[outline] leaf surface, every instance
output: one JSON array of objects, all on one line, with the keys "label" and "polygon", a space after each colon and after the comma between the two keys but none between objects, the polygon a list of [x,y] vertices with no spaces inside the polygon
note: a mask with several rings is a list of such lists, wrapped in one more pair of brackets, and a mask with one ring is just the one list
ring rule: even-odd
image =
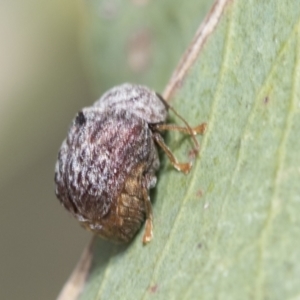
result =
[{"label": "leaf surface", "polygon": [[[129,246],[115,246],[97,239],[93,252],[93,266],[80,299],[297,299],[300,295],[300,265],[298,261],[300,252],[300,164],[300,32],[299,28],[300,6],[293,1],[285,2],[278,0],[262,1],[261,0],[228,1],[217,26],[207,38],[199,54],[177,84],[172,99],[172,105],[194,126],[206,120],[209,128],[203,138],[197,137],[201,145],[201,150],[190,174],[186,176],[174,170],[164,155],[156,189],[151,195],[154,212],[154,240],[146,246],[141,243],[143,228]],[[180,133],[171,133],[166,136],[167,143],[181,162],[187,160],[193,143]],[[180,122],[171,114],[172,121]]]}]

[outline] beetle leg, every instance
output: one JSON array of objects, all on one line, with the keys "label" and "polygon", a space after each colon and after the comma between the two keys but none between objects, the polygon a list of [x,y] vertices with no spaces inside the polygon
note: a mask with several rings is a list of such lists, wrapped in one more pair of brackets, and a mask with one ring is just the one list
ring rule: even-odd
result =
[{"label": "beetle leg", "polygon": [[152,240],[153,236],[153,219],[152,206],[150,200],[150,196],[149,198],[148,193],[146,188],[144,185],[143,190],[143,197],[145,205],[146,216],[145,229],[143,237],[143,244],[147,244],[148,243]]},{"label": "beetle leg", "polygon": [[183,127],[173,124],[158,124],[152,125],[153,128],[158,131],[177,131],[182,132],[186,134],[193,135],[199,134],[203,135],[205,132],[207,127],[207,123],[203,123],[199,125],[198,126],[189,128],[187,127]]},{"label": "beetle leg", "polygon": [[179,163],[176,158],[168,147],[165,143],[162,137],[159,133],[155,133],[154,131],[153,136],[154,139],[157,143],[163,150],[167,155],[173,165],[177,170],[182,172],[186,174],[188,174],[192,166],[192,164],[191,162],[187,163]]}]

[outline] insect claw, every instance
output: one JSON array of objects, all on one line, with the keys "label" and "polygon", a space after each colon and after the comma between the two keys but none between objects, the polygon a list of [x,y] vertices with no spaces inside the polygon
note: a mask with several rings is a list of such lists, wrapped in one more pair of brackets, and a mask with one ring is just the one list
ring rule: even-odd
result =
[{"label": "insect claw", "polygon": [[188,162],[190,163],[174,163],[174,167],[179,171],[185,174],[188,174],[190,171],[192,167],[192,162]]}]

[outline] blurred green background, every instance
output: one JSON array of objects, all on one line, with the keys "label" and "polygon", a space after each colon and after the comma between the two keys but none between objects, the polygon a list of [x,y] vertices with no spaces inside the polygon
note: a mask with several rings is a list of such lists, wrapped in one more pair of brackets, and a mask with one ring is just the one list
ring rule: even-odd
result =
[{"label": "blurred green background", "polygon": [[90,238],[89,233],[83,231],[61,207],[54,196],[53,171],[58,148],[65,134],[72,117],[81,106],[92,101],[80,57],[78,34],[81,22],[80,10],[74,1],[68,0],[40,1],[36,0],[1,1],[0,6],[0,176],[0,299],[55,299],[62,285],[75,265],[82,250]]},{"label": "blurred green background", "polygon": [[81,107],[89,105],[107,88],[124,81],[142,82],[161,92],[171,75],[173,70],[211,4],[212,0],[192,1],[167,0],[158,2],[143,0],[119,1],[115,0],[87,1],[56,0],[52,1],[26,0],[0,1],[0,204],[0,299],[54,299],[76,264],[83,249],[90,239],[91,234],[81,229],[75,220],[61,207],[54,194],[54,166],[58,149],[65,136],[72,118]]}]

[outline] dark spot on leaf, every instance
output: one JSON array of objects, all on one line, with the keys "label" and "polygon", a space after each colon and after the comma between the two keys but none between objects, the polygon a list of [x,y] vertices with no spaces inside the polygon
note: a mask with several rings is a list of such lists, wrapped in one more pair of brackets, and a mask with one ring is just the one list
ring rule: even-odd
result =
[{"label": "dark spot on leaf", "polygon": [[194,160],[198,152],[197,149],[191,149],[188,153],[188,155],[189,159]]},{"label": "dark spot on leaf", "polygon": [[158,285],[156,284],[152,286],[151,285],[149,289],[150,293],[156,293],[158,288]]},{"label": "dark spot on leaf", "polygon": [[268,104],[270,99],[269,98],[267,95],[266,97],[265,97],[263,102],[265,103],[263,104]]},{"label": "dark spot on leaf", "polygon": [[196,194],[197,197],[202,197],[203,195],[203,191],[200,189],[199,189]]},{"label": "dark spot on leaf", "polygon": [[127,50],[127,58],[128,64],[131,70],[137,74],[145,72],[148,68],[152,59],[153,53],[153,38],[151,33],[149,29],[145,28],[144,29],[140,29],[134,32],[130,37],[128,41]]}]

